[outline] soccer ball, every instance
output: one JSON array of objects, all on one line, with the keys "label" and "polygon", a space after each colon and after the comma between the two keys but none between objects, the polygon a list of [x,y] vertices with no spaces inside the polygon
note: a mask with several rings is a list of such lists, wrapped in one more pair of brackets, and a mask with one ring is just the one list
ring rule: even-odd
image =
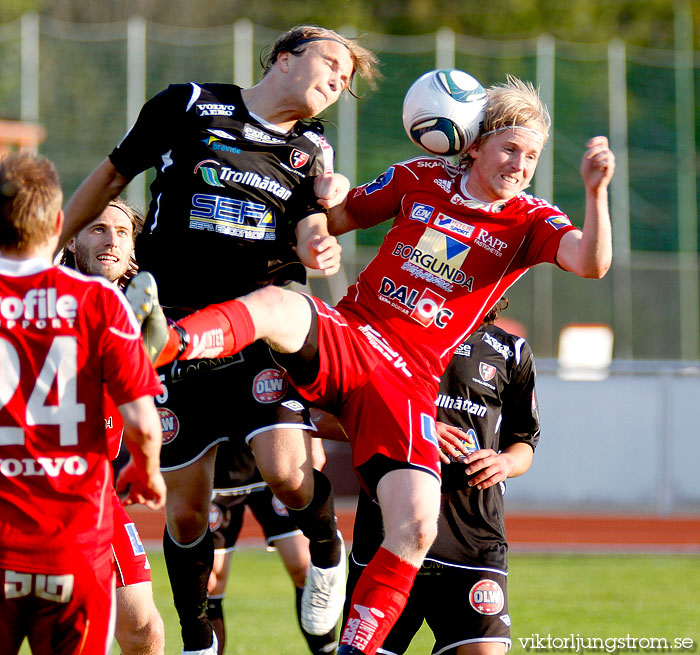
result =
[{"label": "soccer ball", "polygon": [[405,96],[403,104],[403,125],[410,139],[418,146],[430,154],[448,156],[457,155],[465,152],[477,137],[486,104],[486,94],[483,87],[475,78],[463,71],[454,69],[439,69],[424,74],[412,84]]}]

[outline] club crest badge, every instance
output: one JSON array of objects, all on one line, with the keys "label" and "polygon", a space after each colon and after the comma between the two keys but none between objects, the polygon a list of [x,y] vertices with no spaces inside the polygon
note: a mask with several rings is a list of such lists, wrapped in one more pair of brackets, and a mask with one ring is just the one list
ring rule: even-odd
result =
[{"label": "club crest badge", "polygon": [[297,169],[301,167],[306,164],[309,159],[309,155],[296,148],[292,152],[290,156],[290,162],[293,168]]},{"label": "club crest badge", "polygon": [[495,376],[496,372],[496,368],[494,366],[487,364],[483,362],[479,362],[479,373],[481,377],[484,381],[488,381],[492,380]]}]

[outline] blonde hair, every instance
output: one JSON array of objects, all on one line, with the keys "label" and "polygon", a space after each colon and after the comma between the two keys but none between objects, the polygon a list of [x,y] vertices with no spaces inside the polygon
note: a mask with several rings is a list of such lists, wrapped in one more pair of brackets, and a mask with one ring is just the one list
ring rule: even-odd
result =
[{"label": "blonde hair", "polygon": [[24,151],[10,153],[0,161],[0,248],[10,248],[21,253],[43,244],[55,234],[57,216],[62,206],[62,193],[58,174],[52,162],[45,157]]},{"label": "blonde hair", "polygon": [[355,40],[347,38],[332,30],[315,25],[308,24],[293,27],[278,38],[267,55],[261,57],[261,64],[266,75],[282,52],[288,52],[296,56],[303,53],[307,44],[314,41],[329,40],[340,43],[347,48],[353,63],[352,75],[348,85],[348,91],[355,96],[350,87],[355,73],[359,73],[371,88],[375,88],[377,80],[380,76],[377,66],[378,60],[372,52],[359,45]]},{"label": "blonde hair", "polygon": [[[544,145],[549,137],[551,122],[549,111],[540,96],[539,90],[530,82],[523,81],[509,74],[506,82],[493,85],[486,90],[487,100],[484,117],[479,135],[471,147],[480,147],[493,134],[508,129],[518,128],[530,130],[540,135]],[[467,152],[461,159],[460,163],[470,166],[473,160]]]}]

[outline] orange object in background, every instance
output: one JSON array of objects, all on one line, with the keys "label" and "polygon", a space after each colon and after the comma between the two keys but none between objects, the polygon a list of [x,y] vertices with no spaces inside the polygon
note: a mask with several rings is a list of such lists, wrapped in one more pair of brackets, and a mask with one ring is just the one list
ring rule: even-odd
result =
[{"label": "orange object in background", "polygon": [[0,157],[12,151],[19,150],[28,150],[36,152],[40,143],[45,139],[46,133],[45,128],[38,124],[16,121],[0,120]]}]

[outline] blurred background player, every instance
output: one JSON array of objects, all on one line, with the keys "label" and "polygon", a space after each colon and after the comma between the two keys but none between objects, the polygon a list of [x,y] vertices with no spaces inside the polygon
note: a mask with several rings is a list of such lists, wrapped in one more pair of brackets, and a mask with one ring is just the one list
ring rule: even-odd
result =
[{"label": "blurred background player", "polygon": [[[269,549],[276,549],[295,588],[296,615],[302,633],[312,655],[319,655],[333,652],[337,644],[335,628],[324,635],[312,635],[305,631],[301,622],[301,599],[306,576],[310,562],[309,543],[291,519],[284,505],[274,496],[256,468],[254,457],[249,447],[239,439],[221,443],[217,455],[214,496],[211,508],[210,523],[215,545],[213,567],[209,585],[208,617],[217,635],[220,655],[225,652],[226,633],[224,611],[225,590],[229,575],[232,556],[244,521],[245,507],[249,508],[262,529]],[[326,460],[321,438],[312,438],[311,445],[313,466],[317,470],[321,470]]]},{"label": "blurred background player", "polygon": [[[437,384],[456,347],[477,328],[490,308],[530,267],[547,261],[587,279],[603,277],[611,265],[612,243],[607,191],[616,162],[604,135],[588,140],[580,168],[585,190],[585,218],[583,228],[578,230],[559,208],[526,193],[550,130],[549,113],[533,85],[509,76],[507,82],[489,87],[482,129],[461,167],[440,159],[419,157],[393,165],[375,181],[350,191],[341,202],[329,202],[329,229],[336,235],[395,219],[377,254],[365,268],[347,294],[333,309],[318,299],[270,286],[188,316],[169,330],[156,311],[149,315],[142,333],[160,363],[197,357],[196,344],[215,333],[217,357],[234,354],[256,339],[266,339],[303,398],[336,415],[351,439],[354,466],[366,490],[381,503],[386,538],[355,586],[349,614],[339,641],[338,655],[374,654],[404,607],[417,572],[436,534],[440,503],[440,459],[435,424]],[[153,302],[152,276],[141,273],[144,292],[133,295],[133,302],[149,309]]]},{"label": "blurred background player", "polygon": [[[150,564],[135,525],[126,511],[115,491],[113,495],[113,505],[115,529],[112,545],[116,565],[117,609],[115,636],[124,655],[161,655],[164,651],[164,625],[153,598]],[[113,199],[100,215],[68,242],[63,252],[61,263],[88,275],[101,275],[123,291],[129,279],[138,271],[134,257],[134,238],[142,228],[143,220],[134,209],[120,199]],[[107,395],[105,420],[110,446],[110,455],[116,475],[122,467],[114,465],[120,450],[123,425],[116,409]],[[128,451],[122,448],[120,460],[128,459]]]},{"label": "blurred background player", "polygon": [[[535,367],[532,352],[524,338],[508,333],[493,324],[508,301],[503,298],[487,315],[478,330],[459,346],[441,379],[437,405],[438,433],[442,449],[442,504],[438,524],[438,534],[417,576],[405,609],[379,650],[383,653],[397,655],[404,653],[423,622],[427,621],[435,638],[433,653],[460,655],[503,655],[511,646],[507,593],[507,546],[504,521],[505,478],[523,475],[528,469],[541,432],[535,392]],[[347,599],[351,594],[361,572],[380,546],[383,532],[380,507],[362,491],[358,502],[349,567]]]},{"label": "blurred background player", "polygon": [[124,438],[133,458],[125,481],[131,485],[127,502],[144,502],[155,509],[164,505],[165,487],[158,461],[161,438],[160,422],[152,398],[161,389],[145,351],[135,339],[139,328],[121,293],[99,278],[89,278],[51,264],[63,226],[62,195],[56,169],[47,159],[26,153],[11,154],[0,162],[0,297],[4,298],[0,327],[0,367],[2,371],[3,405],[0,415],[0,573],[0,641],[4,653],[15,654],[26,636],[32,652],[64,655],[82,653],[107,653],[112,642],[114,581],[111,541],[113,532],[111,489],[112,482],[104,424],[104,384],[124,420]]},{"label": "blurred background player", "polygon": [[[171,318],[178,319],[207,304],[242,295],[257,288],[306,279],[303,264],[329,275],[339,271],[340,245],[328,234],[325,214],[314,193],[313,178],[333,171],[333,153],[318,122],[306,123],[332,105],[350,85],[356,71],[372,80],[375,57],[350,39],[316,26],[299,26],[280,36],[265,61],[262,81],[247,90],[230,84],[175,84],[147,102],[130,132],[79,188],[67,205],[64,240],[95,218],[135,175],[153,166],[157,170],[144,231],[137,240],[136,254],[141,268],[153,272],[159,284],[165,312]],[[345,571],[343,544],[335,522],[331,485],[325,476],[310,466],[308,437],[302,431],[312,429],[305,406],[290,393],[285,398],[274,392],[281,378],[265,344],[253,345],[235,360],[216,361],[207,341],[197,344],[201,365],[161,370],[168,391],[160,409],[177,429],[166,436],[161,459],[168,490],[164,552],[186,651],[215,653],[214,637],[206,616],[207,583],[212,564],[213,546],[208,520],[217,444],[230,438],[232,426],[247,436],[263,476],[311,542],[311,565],[303,599],[303,618],[307,631],[321,636],[334,627],[342,611]],[[256,383],[255,377],[263,372],[260,401],[254,409],[238,403]]]}]

